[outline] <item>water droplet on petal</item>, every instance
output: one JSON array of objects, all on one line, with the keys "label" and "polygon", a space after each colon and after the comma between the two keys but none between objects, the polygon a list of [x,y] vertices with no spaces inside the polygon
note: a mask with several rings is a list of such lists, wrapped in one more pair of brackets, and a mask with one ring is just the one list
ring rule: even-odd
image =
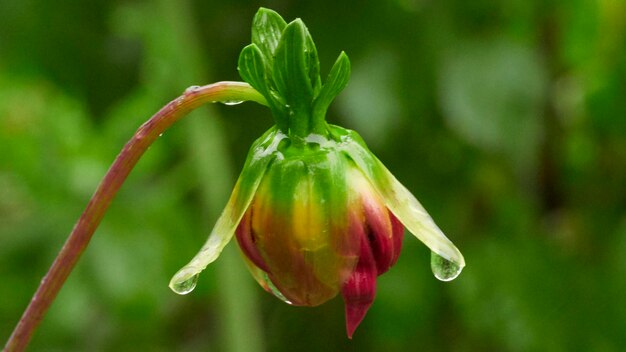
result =
[{"label": "water droplet on petal", "polygon": [[239,100],[228,100],[220,102],[223,103],[225,105],[231,106],[236,105],[243,103],[243,101]]},{"label": "water droplet on petal", "polygon": [[433,252],[431,252],[431,268],[433,273],[436,278],[442,281],[450,281],[455,279],[462,271],[462,267],[458,264],[452,261],[448,260]]},{"label": "water droplet on petal", "polygon": [[194,275],[188,279],[181,282],[178,282],[172,285],[172,290],[178,294],[183,295],[185,295],[193,291],[196,286],[198,280],[199,274]]}]

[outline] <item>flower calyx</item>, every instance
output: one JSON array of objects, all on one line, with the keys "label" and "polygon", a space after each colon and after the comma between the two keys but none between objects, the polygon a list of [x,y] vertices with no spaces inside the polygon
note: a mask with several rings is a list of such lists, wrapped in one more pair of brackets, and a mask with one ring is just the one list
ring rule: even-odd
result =
[{"label": "flower calyx", "polygon": [[346,85],[350,75],[350,63],[346,54],[342,51],[330,71],[326,81],[322,84],[320,73],[320,65],[317,50],[309,31],[301,19],[296,19],[288,23],[276,12],[262,7],[254,17],[252,27],[252,43],[242,49],[239,59],[238,68],[241,77],[264,96],[272,112],[277,126],[283,133],[296,140],[302,140],[311,133],[323,135],[327,133],[325,118],[326,112],[330,104]]}]

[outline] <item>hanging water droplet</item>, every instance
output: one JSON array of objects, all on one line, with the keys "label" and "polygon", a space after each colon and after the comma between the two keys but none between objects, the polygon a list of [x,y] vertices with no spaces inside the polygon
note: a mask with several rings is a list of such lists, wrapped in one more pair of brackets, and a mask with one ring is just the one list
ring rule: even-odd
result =
[{"label": "hanging water droplet", "polygon": [[272,294],[284,302],[290,305],[294,304],[286,298],[275,286],[270,279],[267,274],[264,274],[264,277],[265,281],[269,288]]},{"label": "hanging water droplet", "polygon": [[220,102],[223,103],[225,105],[231,106],[236,105],[243,103],[243,101],[239,100],[228,100]]},{"label": "hanging water droplet", "polygon": [[185,295],[191,292],[196,286],[198,280],[199,274],[194,275],[188,279],[181,282],[174,283],[171,287],[174,292],[181,295]]},{"label": "hanging water droplet", "polygon": [[431,252],[431,268],[433,273],[436,278],[442,281],[450,281],[455,279],[462,271],[462,267],[456,263],[448,260],[433,252]]}]

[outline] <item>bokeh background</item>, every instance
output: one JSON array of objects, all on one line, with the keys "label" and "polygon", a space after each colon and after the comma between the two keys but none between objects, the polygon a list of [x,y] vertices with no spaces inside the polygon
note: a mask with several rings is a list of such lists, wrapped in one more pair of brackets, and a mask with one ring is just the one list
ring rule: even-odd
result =
[{"label": "bokeh background", "polygon": [[31,351],[439,351],[624,351],[626,339],[626,2],[620,0],[514,1],[289,1],[92,1],[0,0],[0,341],[5,342],[40,281],[107,168],[126,141],[143,121],[190,85],[239,79],[236,69],[239,50],[249,42],[250,22],[260,5],[277,10],[288,20],[301,16],[316,39],[324,77],[341,49],[352,59],[353,78],[330,110],[328,120],[359,131],[379,158],[419,198],[444,231],[464,253],[468,265],[460,277],[449,284],[436,281],[429,270],[429,250],[408,235],[398,265],[379,279],[377,299],[351,342],[345,337],[342,299],[338,298],[318,308],[291,308],[261,290],[246,271],[234,244],[202,275],[195,291],[186,297],[173,294],[166,286],[172,274],[197,252],[225,203],[251,143],[273,123],[268,110],[255,104],[209,106],[191,115],[158,139],[133,172],[32,341]]}]

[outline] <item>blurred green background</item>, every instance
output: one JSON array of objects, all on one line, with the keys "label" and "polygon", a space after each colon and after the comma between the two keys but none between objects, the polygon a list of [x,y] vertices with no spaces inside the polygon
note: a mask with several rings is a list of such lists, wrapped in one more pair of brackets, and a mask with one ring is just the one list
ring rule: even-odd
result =
[{"label": "blurred green background", "polygon": [[245,270],[234,245],[202,275],[194,293],[178,297],[166,287],[171,275],[198,251],[226,201],[252,141],[273,123],[268,110],[255,104],[210,106],[191,115],[160,138],[132,173],[32,341],[31,351],[294,351],[412,351],[618,351],[626,349],[626,4],[623,0],[515,1],[313,1],[88,1],[0,0],[0,341],[4,343],[108,166],[138,126],[188,86],[223,80],[239,80],[236,66],[239,50],[250,41],[250,22],[259,5],[273,8],[289,20],[301,16],[317,42],[324,77],[340,50],[346,50],[354,67],[351,82],[329,111],[329,121],[359,131],[379,158],[419,198],[443,230],[464,253],[468,266],[457,280],[445,284],[434,279],[429,268],[429,252],[420,242],[407,235],[398,265],[379,279],[377,300],[351,342],[345,336],[342,299],[338,298],[318,308],[291,308],[263,291]]}]

